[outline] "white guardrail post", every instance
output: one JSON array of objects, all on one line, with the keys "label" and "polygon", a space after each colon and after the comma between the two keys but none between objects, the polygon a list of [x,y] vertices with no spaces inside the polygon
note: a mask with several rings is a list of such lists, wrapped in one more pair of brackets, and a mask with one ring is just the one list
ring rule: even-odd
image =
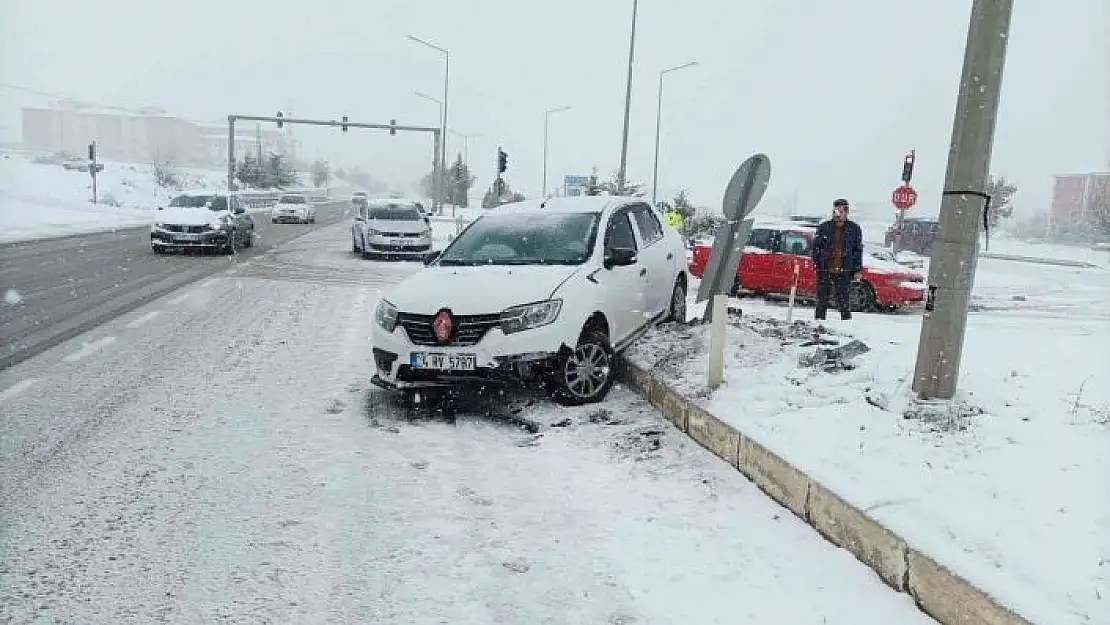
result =
[{"label": "white guardrail post", "polygon": [[789,292],[788,309],[787,307],[786,324],[789,325],[792,321],[792,315],[794,310],[796,297],[797,287],[799,279],[799,264],[795,261],[793,269],[793,274],[791,287]]},{"label": "white guardrail post", "polygon": [[710,327],[710,338],[709,363],[707,381],[708,387],[713,390],[719,387],[723,381],[724,357],[724,350],[726,339],[727,300],[728,296],[724,294],[715,294],[711,300],[712,312]]}]

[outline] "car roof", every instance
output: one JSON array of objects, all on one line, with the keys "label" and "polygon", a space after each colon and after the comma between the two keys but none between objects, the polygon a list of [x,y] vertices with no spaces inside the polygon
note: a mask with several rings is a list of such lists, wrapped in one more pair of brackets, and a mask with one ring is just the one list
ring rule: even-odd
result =
[{"label": "car roof", "polygon": [[506,214],[515,214],[537,212],[562,213],[598,213],[632,204],[648,204],[643,199],[634,197],[620,196],[580,196],[578,197],[555,197],[544,200],[525,200],[501,205],[491,211],[489,215]]},{"label": "car roof", "polygon": [[368,201],[368,205],[371,207],[384,207],[392,205],[399,206],[411,207],[415,208],[418,201],[409,199],[399,198],[373,198]]}]

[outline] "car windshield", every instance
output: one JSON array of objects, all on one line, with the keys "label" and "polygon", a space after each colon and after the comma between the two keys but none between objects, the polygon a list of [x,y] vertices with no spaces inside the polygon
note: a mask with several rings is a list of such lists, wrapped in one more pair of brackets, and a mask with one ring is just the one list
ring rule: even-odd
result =
[{"label": "car windshield", "polygon": [[584,263],[590,256],[596,239],[599,213],[525,213],[500,215],[480,218],[456,238],[438,259],[441,265],[459,266],[472,265],[575,265]]},{"label": "car windshield", "polygon": [[381,206],[374,206],[370,208],[369,218],[379,220],[402,221],[413,221],[423,219],[421,214],[413,205],[393,204]]},{"label": "car windshield", "polygon": [[306,204],[306,199],[304,196],[296,195],[287,195],[280,198],[280,203],[285,204]]},{"label": "car windshield", "polygon": [[209,202],[213,200],[213,196],[207,195],[182,195],[173,199],[170,204],[170,207],[203,208],[207,206]]}]

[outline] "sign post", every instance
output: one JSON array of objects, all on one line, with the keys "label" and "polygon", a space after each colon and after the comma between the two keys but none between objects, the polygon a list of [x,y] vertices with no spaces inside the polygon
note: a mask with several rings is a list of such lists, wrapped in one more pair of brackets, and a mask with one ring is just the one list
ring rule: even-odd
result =
[{"label": "sign post", "polygon": [[[736,171],[731,178],[723,198],[722,210],[726,220],[718,229],[696,298],[698,303],[711,299],[714,295],[731,293],[742,253],[754,221],[748,217],[762,198],[769,184],[771,169],[769,158],[763,154],[756,154],[746,160]],[[713,309],[707,306],[704,321],[713,320]]]},{"label": "sign post", "polygon": [[98,202],[97,179],[97,170],[98,168],[96,156],[96,145],[94,141],[88,145],[88,170],[92,178],[92,202],[95,206]]},{"label": "sign post", "polygon": [[893,251],[896,255],[899,251],[899,242],[903,232],[905,212],[917,203],[917,194],[910,184],[912,179],[916,158],[915,150],[911,150],[904,158],[903,167],[901,178],[903,184],[895,190],[892,196],[892,202],[897,210],[895,235],[892,245]]}]

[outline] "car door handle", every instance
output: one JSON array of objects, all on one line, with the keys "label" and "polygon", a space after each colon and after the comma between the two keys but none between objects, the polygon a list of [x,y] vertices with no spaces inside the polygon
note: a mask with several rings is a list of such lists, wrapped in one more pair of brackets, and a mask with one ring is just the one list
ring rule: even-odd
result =
[{"label": "car door handle", "polygon": [[641,268],[639,275],[642,276],[646,275],[647,271],[646,268]]}]

